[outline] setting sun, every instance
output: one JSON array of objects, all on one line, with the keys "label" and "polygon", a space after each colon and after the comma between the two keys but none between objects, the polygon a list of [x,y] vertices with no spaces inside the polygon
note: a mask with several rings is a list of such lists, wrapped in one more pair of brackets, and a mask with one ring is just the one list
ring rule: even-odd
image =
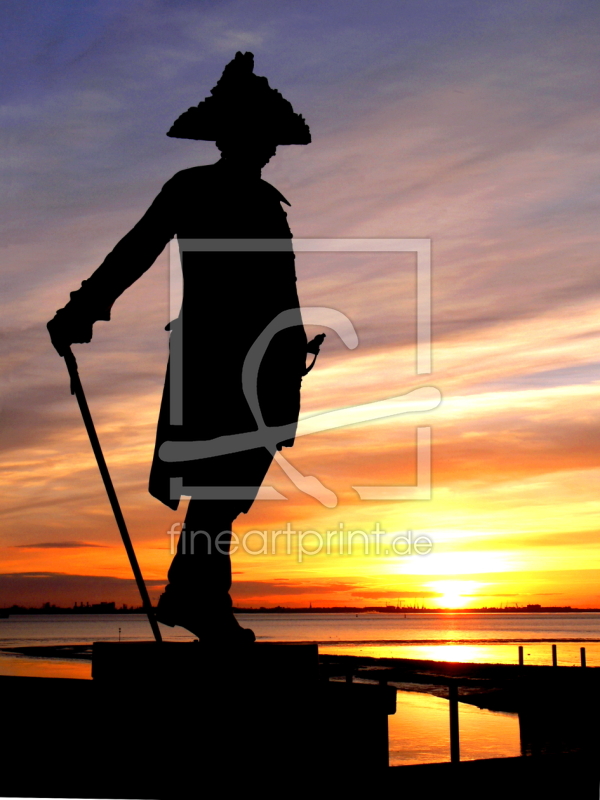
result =
[{"label": "setting sun", "polygon": [[432,581],[429,585],[434,591],[440,593],[438,605],[444,608],[461,608],[467,605],[474,590],[478,588],[481,584],[475,581],[457,580]]}]

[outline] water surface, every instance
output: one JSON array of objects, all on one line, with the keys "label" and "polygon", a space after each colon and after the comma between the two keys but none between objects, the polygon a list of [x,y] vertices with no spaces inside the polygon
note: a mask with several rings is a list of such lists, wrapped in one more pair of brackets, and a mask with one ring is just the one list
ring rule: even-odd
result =
[{"label": "water surface", "polygon": [[[241,625],[254,628],[259,641],[319,641],[321,653],[417,658],[485,663],[517,663],[519,644],[523,644],[526,664],[551,664],[551,643],[558,643],[559,665],[579,664],[579,647],[585,646],[589,666],[600,666],[600,614],[475,614],[430,613],[408,614],[273,614],[240,614]],[[138,641],[152,639],[150,627],[144,615],[18,615],[0,621],[0,647],[38,645],[82,644],[99,641]],[[397,713],[389,718],[390,742],[390,761],[393,765],[449,761],[449,708],[445,699],[415,692],[397,691]],[[463,760],[520,755],[518,716],[514,714],[492,712],[459,703],[461,754]],[[0,674],[91,679],[90,661],[37,658],[0,652]],[[183,629],[160,626],[166,640],[188,641],[195,638]]]}]

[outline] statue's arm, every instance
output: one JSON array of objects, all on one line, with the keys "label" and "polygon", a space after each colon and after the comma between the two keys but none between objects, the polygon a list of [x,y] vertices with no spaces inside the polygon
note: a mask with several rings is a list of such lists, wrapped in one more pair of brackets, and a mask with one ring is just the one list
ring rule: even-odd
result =
[{"label": "statue's arm", "polygon": [[81,288],[70,294],[71,299],[47,325],[52,341],[58,352],[74,342],[89,342],[92,337],[92,326],[98,320],[110,320],[110,311],[116,299],[144,273],[150,268],[175,233],[176,181],[174,177],[166,184],[138,223],[124,236],[90,277],[82,282]]}]

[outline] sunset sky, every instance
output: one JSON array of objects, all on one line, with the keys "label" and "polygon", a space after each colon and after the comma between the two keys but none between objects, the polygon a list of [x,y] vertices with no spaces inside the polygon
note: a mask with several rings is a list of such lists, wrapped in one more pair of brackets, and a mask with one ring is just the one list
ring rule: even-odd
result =
[{"label": "sunset sky", "polygon": [[[302,493],[275,464],[265,481],[287,499],[257,501],[235,532],[282,530],[373,530],[377,522],[387,533],[379,556],[355,540],[352,554],[284,552],[234,555],[234,601],[247,606],[423,604],[460,607],[539,604],[600,607],[600,280],[598,268],[600,6],[590,0],[436,0],[276,2],[10,0],[3,4],[2,115],[5,136],[1,225],[3,230],[0,552],[0,605],[114,601],[137,603],[136,590],[63,363],[50,346],[45,324],[143,213],[166,180],[179,170],[218,159],[214,144],[166,138],[165,133],[179,114],[205,97],[237,50],[255,53],[255,70],[285,95],[311,126],[312,145],[282,147],[262,175],[289,199],[288,219],[296,238],[424,238],[432,240],[432,373],[418,376],[415,367],[415,254],[408,253],[297,254],[300,302],[339,310],[353,322],[360,344],[350,350],[330,331],[316,367],[303,382],[303,416],[380,401],[423,387],[437,387],[443,398],[438,408],[303,436],[284,455],[303,474],[316,477],[338,497],[333,509]],[[159,597],[171,557],[169,530],[186,511],[171,512],[146,492],[168,347],[169,274],[167,250],[147,273],[115,303],[112,321],[96,323],[92,344],[74,346],[88,399],[152,598]],[[416,484],[416,427],[432,428],[432,488],[430,500],[361,500],[353,486]],[[406,556],[384,551],[392,538],[407,531],[432,539],[432,553]]]}]

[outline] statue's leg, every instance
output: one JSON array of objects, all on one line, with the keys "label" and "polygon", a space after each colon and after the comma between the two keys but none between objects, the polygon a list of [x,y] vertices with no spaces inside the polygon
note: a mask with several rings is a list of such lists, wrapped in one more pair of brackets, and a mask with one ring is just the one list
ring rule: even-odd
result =
[{"label": "statue's leg", "polygon": [[233,522],[239,514],[249,510],[271,462],[272,455],[263,448],[252,451],[245,451],[226,461],[227,477],[233,486],[255,487],[254,495],[243,499],[221,500],[190,500],[184,526],[178,542],[178,549],[168,573],[169,583],[159,601],[157,615],[158,621],[170,625],[181,625],[204,639],[232,638],[249,639],[254,634],[240,627],[233,613],[230,592],[232,581],[230,542]]},{"label": "statue's leg", "polygon": [[231,600],[229,593],[231,586],[231,562],[229,553],[233,516],[225,503],[218,501],[192,500],[189,504],[183,529],[179,539],[177,551],[168,573],[169,583],[177,593],[185,597],[188,603],[201,609],[231,609]]},{"label": "statue's leg", "polygon": [[241,629],[233,614],[230,593],[232,578],[230,551],[231,534],[233,518],[237,515],[235,506],[225,501],[191,500],[178,544],[178,548],[168,573],[169,584],[159,603],[159,621],[181,625],[202,637],[237,635]]}]

